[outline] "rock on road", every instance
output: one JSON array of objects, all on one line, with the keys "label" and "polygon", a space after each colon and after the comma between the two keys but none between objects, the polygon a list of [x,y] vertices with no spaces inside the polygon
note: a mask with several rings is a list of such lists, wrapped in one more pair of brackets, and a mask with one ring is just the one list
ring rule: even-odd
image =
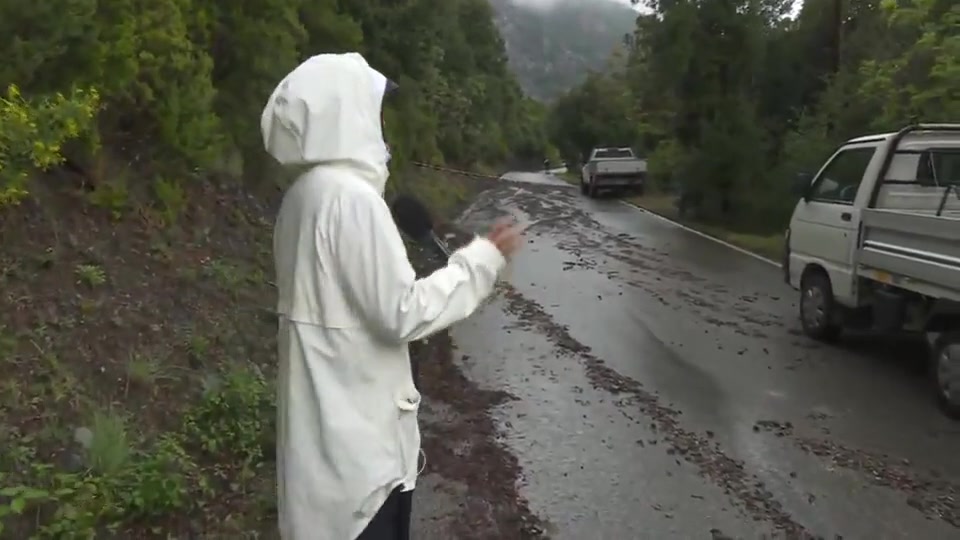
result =
[{"label": "rock on road", "polygon": [[548,536],[559,539],[702,538],[960,538],[960,426],[944,419],[932,405],[923,378],[910,366],[925,352],[922,343],[897,338],[854,337],[835,347],[816,344],[800,334],[796,307],[797,293],[783,283],[779,269],[614,199],[590,200],[552,175],[511,172],[473,204],[461,219],[464,228],[480,228],[506,212],[531,225],[525,250],[511,263],[504,285],[480,312],[452,330],[460,369],[478,387],[506,391],[515,398],[493,410],[497,429],[522,468],[519,492],[546,527]]}]

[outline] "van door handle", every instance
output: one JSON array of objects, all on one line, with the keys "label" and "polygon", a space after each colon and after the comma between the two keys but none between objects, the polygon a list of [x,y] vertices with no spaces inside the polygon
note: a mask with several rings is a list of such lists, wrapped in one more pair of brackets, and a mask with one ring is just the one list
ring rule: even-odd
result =
[{"label": "van door handle", "polygon": [[842,220],[847,222],[851,221],[853,215],[849,212],[843,212],[840,216]]}]

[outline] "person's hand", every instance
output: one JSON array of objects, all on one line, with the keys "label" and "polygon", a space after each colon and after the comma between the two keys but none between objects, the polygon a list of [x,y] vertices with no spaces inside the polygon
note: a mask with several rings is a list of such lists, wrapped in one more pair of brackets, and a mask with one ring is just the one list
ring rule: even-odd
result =
[{"label": "person's hand", "polygon": [[503,218],[495,222],[487,237],[498,249],[505,258],[509,258],[518,250],[521,245],[523,240],[520,228],[510,218]]}]

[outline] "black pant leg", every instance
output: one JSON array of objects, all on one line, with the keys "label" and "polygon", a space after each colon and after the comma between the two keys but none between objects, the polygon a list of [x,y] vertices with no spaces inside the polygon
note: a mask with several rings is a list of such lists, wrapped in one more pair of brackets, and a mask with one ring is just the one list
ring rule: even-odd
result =
[{"label": "black pant leg", "polygon": [[412,507],[412,491],[402,492],[402,485],[393,491],[361,534],[356,540],[410,540],[410,526]]},{"label": "black pant leg", "polygon": [[398,499],[398,506],[397,521],[398,533],[397,540],[411,540],[410,529],[412,512],[413,492],[413,491],[400,492]]}]

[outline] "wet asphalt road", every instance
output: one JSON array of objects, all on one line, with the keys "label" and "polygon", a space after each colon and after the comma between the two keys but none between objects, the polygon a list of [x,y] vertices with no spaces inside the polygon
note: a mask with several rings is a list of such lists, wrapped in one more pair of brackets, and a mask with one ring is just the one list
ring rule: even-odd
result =
[{"label": "wet asphalt road", "polygon": [[507,391],[517,398],[495,410],[497,426],[523,468],[521,493],[555,539],[826,537],[830,538],[960,538],[960,425],[947,421],[931,405],[923,377],[911,366],[925,351],[922,343],[904,339],[859,337],[837,347],[816,344],[799,334],[795,292],[783,282],[778,268],[701,237],[615,199],[589,200],[554,176],[514,172],[474,204],[461,219],[464,227],[479,229],[504,212],[530,224],[527,246],[508,269],[507,285],[479,313],[453,330],[461,369],[480,387]]}]

